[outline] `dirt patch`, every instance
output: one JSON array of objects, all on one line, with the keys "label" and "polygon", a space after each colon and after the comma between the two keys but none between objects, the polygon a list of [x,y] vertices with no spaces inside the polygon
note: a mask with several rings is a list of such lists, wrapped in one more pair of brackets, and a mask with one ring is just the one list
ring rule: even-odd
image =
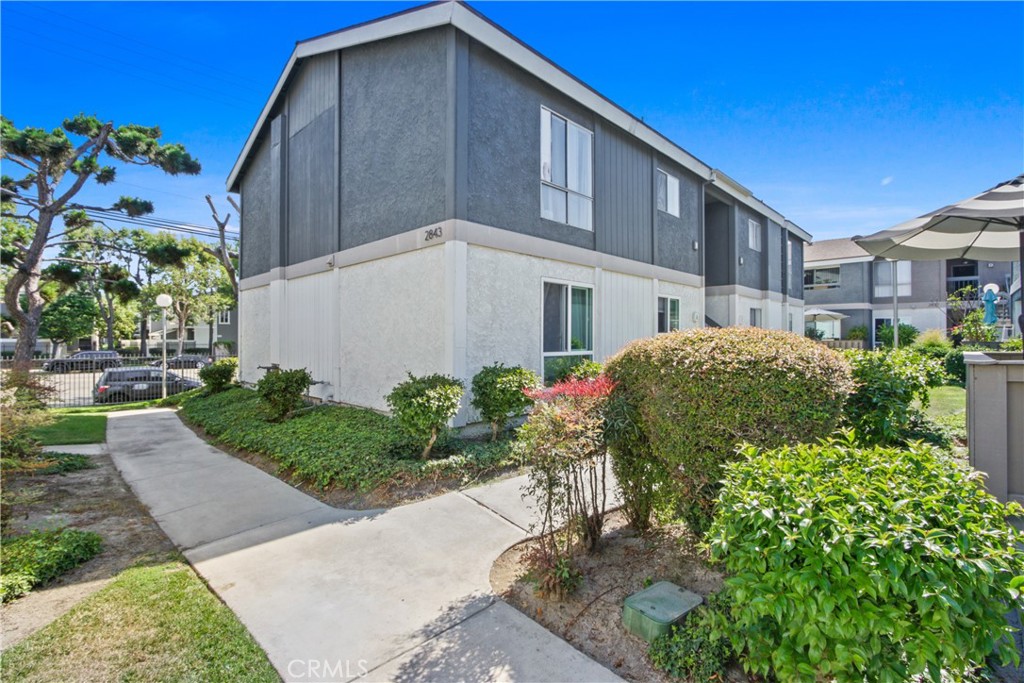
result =
[{"label": "dirt patch", "polygon": [[470,480],[464,476],[440,476],[430,479],[412,479],[396,481],[368,492],[333,487],[328,489],[321,488],[294,477],[290,471],[268,456],[232,447],[222,443],[210,435],[201,427],[186,420],[179,414],[182,424],[212,446],[257,468],[283,481],[306,494],[332,507],[349,510],[369,510],[394,507],[411,503],[486,483],[522,474],[525,470],[520,467],[497,468],[477,473]]},{"label": "dirt patch", "polygon": [[[616,510],[607,516],[602,546],[594,555],[578,555],[577,564],[584,575],[583,586],[576,594],[560,602],[537,597],[533,583],[526,578],[528,567],[524,559],[536,543],[527,541],[510,548],[493,565],[490,577],[493,590],[516,608],[620,676],[631,681],[652,681],[667,683],[673,679],[652,667],[647,655],[648,643],[627,632],[620,621],[623,599],[652,582],[668,580],[703,596],[721,589],[722,575],[707,567],[704,555],[697,550],[696,542],[683,525],[665,526],[647,536],[639,536],[627,525],[624,514]],[[738,667],[729,672],[728,681],[748,681]]]},{"label": "dirt patch", "polygon": [[104,586],[121,571],[136,564],[164,561],[175,554],[175,547],[160,529],[117,472],[109,456],[105,454],[88,456],[97,467],[61,475],[5,475],[4,496],[10,506],[5,534],[19,534],[35,529],[50,529],[64,526],[98,533],[103,539],[103,549],[99,555],[50,583],[0,608],[1,635],[0,647],[6,649],[43,627]]}]

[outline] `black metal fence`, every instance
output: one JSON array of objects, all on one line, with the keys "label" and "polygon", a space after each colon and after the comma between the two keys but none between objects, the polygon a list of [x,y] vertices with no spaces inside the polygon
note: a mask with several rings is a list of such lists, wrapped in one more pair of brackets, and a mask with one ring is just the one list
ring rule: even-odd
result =
[{"label": "black metal fence", "polygon": [[[74,407],[153,400],[161,398],[163,381],[162,361],[160,357],[122,357],[113,359],[84,360],[75,363],[65,362],[71,359],[34,360],[30,371],[34,378],[51,388],[52,392],[47,398],[47,404],[53,408]],[[202,385],[198,372],[202,366],[200,362],[174,359],[168,357],[167,394],[171,395]],[[7,370],[12,366],[12,361],[4,359],[0,364],[0,368]]]}]

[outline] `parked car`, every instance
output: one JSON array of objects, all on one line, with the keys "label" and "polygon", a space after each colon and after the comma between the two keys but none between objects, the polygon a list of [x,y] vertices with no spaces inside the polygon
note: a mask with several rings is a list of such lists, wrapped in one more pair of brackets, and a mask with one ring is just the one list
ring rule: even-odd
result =
[{"label": "parked car", "polygon": [[83,371],[104,370],[122,365],[122,359],[116,351],[81,351],[68,357],[48,360],[43,365],[43,371],[62,373],[79,370]]},{"label": "parked car", "polygon": [[[191,354],[181,354],[167,360],[167,367],[170,369],[189,369],[202,368],[211,363],[210,358],[201,355]],[[159,359],[149,364],[154,367],[161,367],[163,361]]]},{"label": "parked car", "polygon": [[[96,384],[93,393],[94,403],[115,403],[148,400],[161,398],[163,369],[154,369],[148,366],[139,367],[124,367],[106,370]],[[174,373],[167,372],[167,394],[170,395],[201,387],[201,382],[184,378]]]}]

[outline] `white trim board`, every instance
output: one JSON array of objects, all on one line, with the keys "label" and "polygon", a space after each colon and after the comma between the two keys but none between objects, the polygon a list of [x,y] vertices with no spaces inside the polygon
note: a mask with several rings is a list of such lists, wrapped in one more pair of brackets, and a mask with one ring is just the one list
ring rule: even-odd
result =
[{"label": "white trim board", "polygon": [[227,179],[227,190],[235,193],[241,171],[299,60],[312,56],[439,26],[452,25],[546,83],[583,105],[706,181],[722,180],[715,185],[743,204],[774,221],[807,242],[811,242],[811,235],[754,196],[750,191],[724,173],[706,164],[549,60],[479,13],[460,2],[440,2],[426,5],[301,42],[296,45]]}]

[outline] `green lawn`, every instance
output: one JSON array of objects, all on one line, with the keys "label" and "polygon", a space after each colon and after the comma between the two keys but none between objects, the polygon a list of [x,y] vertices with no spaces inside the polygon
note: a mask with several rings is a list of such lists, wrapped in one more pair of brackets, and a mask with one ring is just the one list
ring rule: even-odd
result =
[{"label": "green lawn", "polygon": [[45,446],[72,444],[84,444],[101,443],[105,440],[107,416],[100,414],[63,414],[58,416],[55,422],[38,428],[33,432],[33,436]]},{"label": "green lawn", "polygon": [[6,681],[88,681],[111,680],[144,682],[169,681],[280,681],[265,654],[237,618],[207,588],[186,563],[177,559],[153,566],[137,567],[122,572],[113,582],[46,627],[0,655],[0,676]]},{"label": "green lawn", "polygon": [[930,391],[930,404],[925,411],[926,415],[933,418],[964,413],[966,409],[966,392],[964,388],[955,386],[942,386],[934,388]]}]

